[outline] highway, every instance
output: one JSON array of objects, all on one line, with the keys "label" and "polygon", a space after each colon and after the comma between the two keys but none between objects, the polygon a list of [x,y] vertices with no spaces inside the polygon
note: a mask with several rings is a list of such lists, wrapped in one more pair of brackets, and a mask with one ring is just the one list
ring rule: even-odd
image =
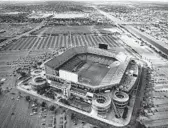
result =
[{"label": "highway", "polygon": [[161,44],[160,41],[156,41],[152,38],[150,38],[143,33],[131,26],[122,26],[125,28],[131,33],[136,36],[139,37],[145,41],[148,42],[153,45],[165,54],[167,55],[168,53],[168,48],[164,46],[160,45]]},{"label": "highway", "polygon": [[168,55],[168,48],[164,46],[159,42],[161,41],[156,41],[152,36],[150,39],[150,36],[148,36],[141,32],[133,28],[132,26],[128,27],[124,26],[125,25],[122,25],[126,23],[117,18],[111,15],[110,14],[99,9],[95,6],[92,7],[97,10],[97,11],[111,20],[115,23],[116,26],[117,24],[117,27],[124,28],[126,29],[131,33],[138,37],[142,37],[140,38],[144,40],[147,42],[148,42],[154,46],[165,54]]},{"label": "highway", "polygon": [[108,18],[112,21],[117,25],[118,24],[124,24],[124,22],[117,18],[111,15],[110,14],[99,9],[95,6],[92,7],[95,9],[100,13]]}]

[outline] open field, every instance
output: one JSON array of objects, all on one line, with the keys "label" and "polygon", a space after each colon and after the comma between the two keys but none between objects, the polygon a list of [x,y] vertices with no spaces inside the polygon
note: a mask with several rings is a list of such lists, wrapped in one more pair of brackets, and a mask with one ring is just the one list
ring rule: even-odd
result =
[{"label": "open field", "polygon": [[82,33],[80,34],[87,33],[85,34],[89,33],[88,34],[92,33],[93,27],[94,26],[58,26],[56,27],[45,27],[39,30],[32,33],[34,35],[36,35],[42,32],[43,32],[44,35],[47,35],[54,34],[52,35],[57,34],[66,34],[71,33],[75,34]]},{"label": "open field", "polygon": [[28,52],[27,51],[25,52],[20,51],[22,52],[16,52],[10,53],[12,52],[8,52],[4,51],[6,52],[1,52],[0,55],[0,80],[2,77],[6,77],[12,74],[14,69],[14,65],[9,65],[7,64],[13,61],[16,61],[18,59],[26,56]]},{"label": "open field", "polygon": [[[31,33],[33,35],[37,35],[41,33],[43,33],[43,35],[50,35],[65,34],[91,34],[96,33],[107,34],[112,32],[110,31],[103,30],[106,28],[112,28],[112,26],[105,26],[107,27],[99,26],[92,25],[90,26],[60,26],[44,27],[38,30]],[[114,26],[113,28],[115,28]]]},{"label": "open field", "polygon": [[0,33],[0,37],[5,38],[3,37],[7,38],[9,37],[13,37],[15,36],[26,32],[29,31],[34,28],[39,24],[37,23],[22,23],[24,24],[20,23],[0,23],[0,31],[1,29]]},{"label": "open field", "polygon": [[6,47],[5,46],[5,50],[27,50],[31,49],[36,50],[52,48],[70,47],[71,46],[96,46],[100,43],[104,43],[109,45],[109,47],[119,47],[120,45],[116,40],[116,38],[112,35],[107,35],[97,36],[90,34],[84,35],[78,34],[76,35],[61,35],[55,36],[39,37],[41,38],[35,37],[27,37],[21,38]]}]

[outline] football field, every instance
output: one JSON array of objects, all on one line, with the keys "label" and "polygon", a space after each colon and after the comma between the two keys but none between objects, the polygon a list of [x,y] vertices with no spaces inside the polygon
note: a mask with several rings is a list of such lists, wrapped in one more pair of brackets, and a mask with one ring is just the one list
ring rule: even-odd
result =
[{"label": "football field", "polygon": [[101,64],[88,61],[78,70],[79,80],[79,81],[83,83],[88,84],[95,86],[99,85],[102,80],[109,70],[110,69],[105,66],[107,65],[103,65]]}]

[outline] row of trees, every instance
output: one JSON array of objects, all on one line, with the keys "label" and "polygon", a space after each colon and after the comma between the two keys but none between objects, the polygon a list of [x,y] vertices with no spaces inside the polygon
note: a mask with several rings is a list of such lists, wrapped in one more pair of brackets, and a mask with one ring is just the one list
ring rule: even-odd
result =
[{"label": "row of trees", "polygon": [[30,68],[18,68],[16,71],[17,74],[20,74],[21,78],[24,78],[29,76],[30,74]]},{"label": "row of trees", "polygon": [[47,108],[51,111],[57,110],[55,109],[57,108],[53,105],[48,106],[46,102],[44,100],[41,104],[39,103],[38,103],[37,99],[33,99],[35,100],[31,99],[31,97],[30,96],[26,96],[25,99],[25,100],[29,102],[33,102],[37,104],[38,105],[40,105],[43,109],[46,108]]},{"label": "row of trees", "polygon": [[76,22],[76,20],[74,21],[73,19],[67,20],[67,21],[63,19],[64,20],[58,19],[50,19],[53,20],[46,25],[49,26],[59,26],[64,25],[62,26],[69,25],[77,25],[75,26],[82,25],[109,25],[113,23],[105,21],[99,21],[98,23],[98,20],[93,20],[87,19],[89,20],[83,19],[85,20],[80,21],[80,18],[78,22],[78,18]]},{"label": "row of trees", "polygon": [[47,82],[46,85],[42,86],[37,86],[36,90],[38,94],[43,95],[44,95],[49,98],[54,99],[55,99],[55,95],[53,91],[50,87],[50,86],[47,85]]},{"label": "row of trees", "polygon": [[2,23],[3,22],[12,23],[16,22],[14,23],[21,23],[19,22],[23,23],[21,22],[27,22],[28,20],[27,16],[26,18],[27,15],[23,14],[19,14],[15,15],[0,15],[0,22]]}]

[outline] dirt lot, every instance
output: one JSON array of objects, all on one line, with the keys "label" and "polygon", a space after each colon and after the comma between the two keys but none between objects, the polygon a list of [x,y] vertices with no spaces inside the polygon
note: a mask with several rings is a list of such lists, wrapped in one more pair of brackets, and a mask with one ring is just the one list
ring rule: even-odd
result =
[{"label": "dirt lot", "polygon": [[13,37],[19,34],[23,33],[32,29],[38,24],[36,23],[32,23],[34,24],[30,23],[32,24],[28,23],[13,23],[15,24],[9,23],[1,23],[0,26],[0,31],[1,29],[0,33],[0,37]]}]

